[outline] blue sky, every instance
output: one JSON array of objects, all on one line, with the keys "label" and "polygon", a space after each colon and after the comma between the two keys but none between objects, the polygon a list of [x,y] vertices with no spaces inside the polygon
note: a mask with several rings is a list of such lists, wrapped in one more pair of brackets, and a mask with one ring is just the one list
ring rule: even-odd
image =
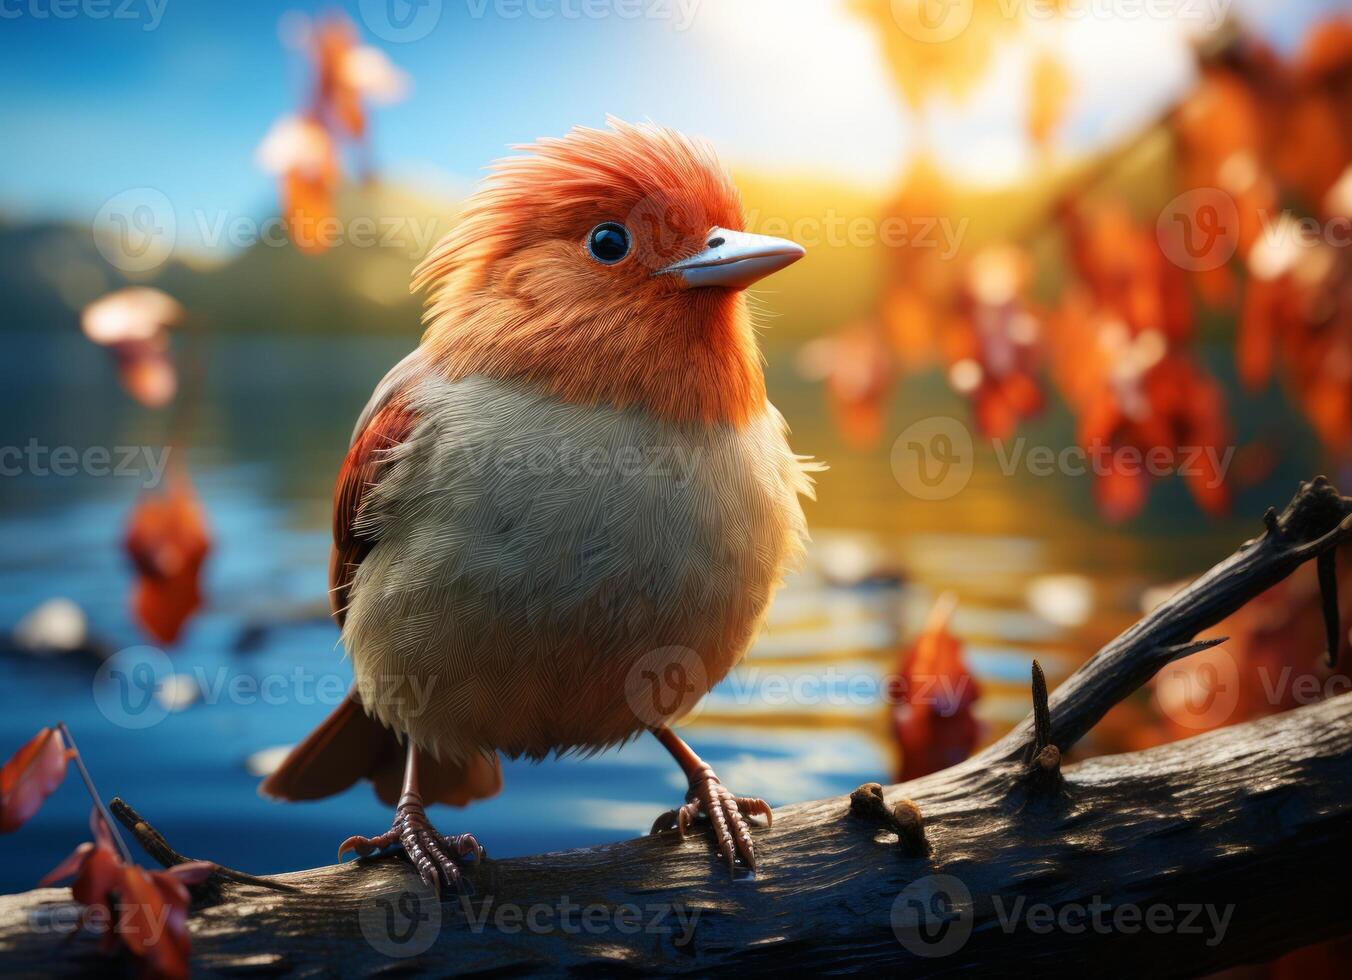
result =
[{"label": "blue sky", "polygon": [[[275,189],[253,160],[253,151],[274,120],[298,107],[305,89],[303,63],[283,45],[278,21],[286,11],[347,10],[364,35],[414,80],[409,99],[375,112],[375,147],[384,173],[428,186],[463,187],[510,144],[564,131],[576,123],[600,125],[606,113],[653,120],[712,137],[733,164],[787,172],[808,172],[879,188],[898,172],[915,142],[915,124],[897,104],[868,28],[845,13],[840,0],[420,0],[422,9],[394,0],[280,4],[266,0],[0,0],[0,125],[6,147],[0,177],[0,216],[89,218],[109,196],[144,185],[164,191],[176,208],[263,214],[273,205]],[[1143,121],[1188,83],[1185,31],[1168,23],[1114,22],[1099,15],[1050,31],[1047,42],[1062,50],[1077,80],[1077,94],[1065,132],[1068,151],[1086,151]],[[998,55],[986,84],[964,106],[936,105],[927,126],[944,162],[975,180],[1015,179],[1031,165],[1021,134],[1022,79],[1028,58],[1016,45]],[[1317,9],[1336,9],[1338,0],[1236,0],[1238,8],[1289,43]],[[386,40],[390,2],[396,15],[431,16],[415,41]],[[590,2],[598,16],[571,16]],[[1179,0],[1201,8],[1224,0]],[[526,3],[543,16],[517,15]],[[75,12],[58,18],[53,3]]]}]

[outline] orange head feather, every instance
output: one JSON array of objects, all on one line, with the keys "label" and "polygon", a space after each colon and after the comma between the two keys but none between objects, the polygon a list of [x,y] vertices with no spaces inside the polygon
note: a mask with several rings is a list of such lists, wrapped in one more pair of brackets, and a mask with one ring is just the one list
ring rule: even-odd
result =
[{"label": "orange head feather", "polygon": [[[742,287],[724,272],[725,284],[692,284],[682,275],[663,270],[683,260],[699,263],[725,231],[740,242],[744,221],[738,190],[708,144],[653,125],[630,125],[611,119],[609,130],[580,129],[521,148],[527,155],[504,159],[466,204],[463,220],[416,269],[412,286],[429,291],[424,343],[453,378],[476,374],[525,380],[559,397],[578,403],[641,407],[669,421],[741,424],[764,409],[764,379]],[[614,262],[598,259],[593,232],[604,224],[619,225],[625,254]],[[705,266],[706,274],[727,268],[727,256]]]}]

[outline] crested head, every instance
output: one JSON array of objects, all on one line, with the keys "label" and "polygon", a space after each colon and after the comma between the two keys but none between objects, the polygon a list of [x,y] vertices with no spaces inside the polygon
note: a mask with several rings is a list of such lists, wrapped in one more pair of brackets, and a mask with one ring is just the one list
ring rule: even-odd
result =
[{"label": "crested head", "polygon": [[608,131],[582,128],[520,148],[524,154],[498,162],[479,190],[467,200],[461,221],[415,270],[413,286],[428,291],[425,344],[450,374],[521,378],[570,401],[641,407],[673,421],[741,423],[764,409],[764,382],[742,287],[802,254],[793,245],[746,234],[738,190],[709,144],[651,124],[632,125],[611,119]]}]

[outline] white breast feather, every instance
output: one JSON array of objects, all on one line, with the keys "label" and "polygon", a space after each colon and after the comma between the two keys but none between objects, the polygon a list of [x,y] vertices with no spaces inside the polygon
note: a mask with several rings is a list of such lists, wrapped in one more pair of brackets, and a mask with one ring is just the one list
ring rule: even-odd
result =
[{"label": "white breast feather", "polygon": [[738,432],[729,426],[671,426],[636,410],[573,406],[518,384],[473,378],[419,381],[410,402],[420,421],[364,502],[357,529],[378,541],[357,570],[343,635],[367,709],[438,755],[457,759],[474,750],[538,757],[552,752],[598,749],[626,739],[646,727],[623,696],[624,675],[644,653],[677,646],[698,652],[711,686],[740,659],[754,637],[782,575],[801,555],[807,533],[798,495],[811,495],[811,465],[790,453],[783,419],[772,406]]}]

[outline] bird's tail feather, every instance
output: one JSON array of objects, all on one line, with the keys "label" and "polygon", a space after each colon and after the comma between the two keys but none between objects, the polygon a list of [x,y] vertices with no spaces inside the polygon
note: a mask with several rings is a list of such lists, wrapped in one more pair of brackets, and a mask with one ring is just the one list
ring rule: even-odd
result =
[{"label": "bird's tail feather", "polygon": [[[393,806],[401,795],[405,750],[398,734],[367,714],[354,690],[310,735],[293,749],[281,765],[260,786],[259,793],[270,798],[293,801],[319,799],[341,792],[362,778],[372,781],[378,798]],[[462,807],[472,800],[493,796],[501,789],[501,773],[497,757],[474,756],[456,763],[425,758],[420,762],[419,787],[424,803],[439,802]]]}]

